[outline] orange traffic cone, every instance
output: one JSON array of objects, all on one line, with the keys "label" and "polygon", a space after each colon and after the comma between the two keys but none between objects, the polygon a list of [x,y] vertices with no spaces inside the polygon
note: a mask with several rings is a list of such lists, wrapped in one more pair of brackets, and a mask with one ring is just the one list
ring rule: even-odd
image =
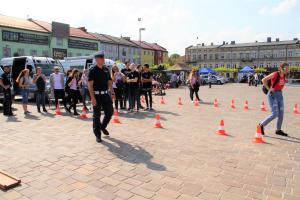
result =
[{"label": "orange traffic cone", "polygon": [[218,102],[216,98],[214,101],[214,107],[218,107]]},{"label": "orange traffic cone", "polygon": [[234,109],[235,107],[235,103],[233,99],[231,101],[230,107]]},{"label": "orange traffic cone", "polygon": [[194,104],[197,108],[199,105],[199,100],[197,99],[194,100]]},{"label": "orange traffic cone", "polygon": [[155,125],[154,123],[154,128],[163,128],[160,122],[160,115],[158,114],[156,114],[155,119],[156,117]]},{"label": "orange traffic cone", "polygon": [[161,104],[165,104],[164,98],[162,96],[161,99]]},{"label": "orange traffic cone", "polygon": [[293,110],[294,115],[295,114],[299,114],[298,108],[298,104],[295,104]]},{"label": "orange traffic cone", "polygon": [[244,106],[244,110],[249,110],[248,103],[248,101],[246,99]]},{"label": "orange traffic cone", "polygon": [[257,128],[256,133],[254,138],[253,143],[264,143],[264,141],[262,137],[261,129],[260,125],[257,125]]},{"label": "orange traffic cone", "polygon": [[178,100],[178,105],[183,105],[181,97],[179,97]]},{"label": "orange traffic cone", "polygon": [[266,109],[264,101],[263,101],[261,105],[261,109],[259,110],[263,111],[267,111],[267,109]]},{"label": "orange traffic cone", "polygon": [[60,107],[59,102],[56,107],[55,114],[57,116],[61,115]]},{"label": "orange traffic cone", "polygon": [[224,121],[223,118],[220,122],[219,129],[217,132],[218,135],[226,136],[227,135],[224,128]]},{"label": "orange traffic cone", "polygon": [[118,111],[114,111],[112,123],[121,123],[118,117]]},{"label": "orange traffic cone", "polygon": [[82,109],[82,113],[80,114],[80,118],[83,119],[87,119],[88,118],[87,115],[86,109],[84,106]]}]

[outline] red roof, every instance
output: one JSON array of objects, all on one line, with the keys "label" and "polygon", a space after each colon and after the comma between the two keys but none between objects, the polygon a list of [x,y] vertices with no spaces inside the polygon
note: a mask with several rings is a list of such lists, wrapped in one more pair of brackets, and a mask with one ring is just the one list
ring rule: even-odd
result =
[{"label": "red roof", "polygon": [[49,32],[40,26],[34,23],[29,20],[18,18],[1,15],[0,16],[0,26],[8,27],[13,28],[28,30],[42,32],[48,33],[46,32]]},{"label": "red roof", "polygon": [[144,41],[143,43],[144,43],[149,46],[153,48],[154,50],[158,51],[162,51],[167,52],[167,50],[161,46],[156,43],[149,43]]},{"label": "red roof", "polygon": [[148,45],[143,41],[140,43],[139,41],[133,40],[129,40],[142,48],[146,49],[155,50],[155,49]]}]

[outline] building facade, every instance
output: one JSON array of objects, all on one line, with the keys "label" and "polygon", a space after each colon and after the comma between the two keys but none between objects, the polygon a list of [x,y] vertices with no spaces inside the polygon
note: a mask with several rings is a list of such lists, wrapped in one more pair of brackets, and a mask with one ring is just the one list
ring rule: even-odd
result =
[{"label": "building facade", "polygon": [[112,40],[107,37],[106,38],[103,34],[97,33],[93,33],[93,34],[100,42],[100,49],[106,52],[105,53],[106,58],[113,60],[119,60],[119,44]]},{"label": "building facade", "polygon": [[185,49],[185,57],[186,63],[198,66],[199,67],[206,67],[215,68],[219,67],[236,68],[241,68],[245,66],[260,67],[264,67],[271,70],[278,67],[281,62],[287,62],[291,65],[300,66],[300,41],[296,38],[292,40],[280,41],[278,38],[273,42],[269,36],[266,42],[242,43],[235,43],[235,41],[231,41],[229,44],[225,42],[219,45],[209,44],[211,45],[206,45],[203,43],[196,46],[190,46]]},{"label": "building facade", "polygon": [[139,51],[141,58],[141,63],[144,64],[154,65],[154,61],[155,49],[154,50],[151,46],[147,45],[144,41],[139,42],[141,41],[132,40],[132,42],[134,42],[138,47],[139,45]]},{"label": "building facade", "polygon": [[145,44],[149,46],[153,49],[154,49],[154,64],[159,65],[164,63],[167,62],[168,58],[168,52],[165,48],[161,46],[156,43],[152,43],[144,42]]},{"label": "building facade", "polygon": [[0,15],[0,36],[1,40],[0,45],[1,50],[0,54],[0,58],[16,56],[41,56],[52,57],[56,59],[62,59],[68,56],[79,56],[90,55],[99,50],[100,42],[92,35],[88,33],[85,28],[77,28],[71,27],[67,24],[55,22],[50,23],[32,19],[21,19]]}]

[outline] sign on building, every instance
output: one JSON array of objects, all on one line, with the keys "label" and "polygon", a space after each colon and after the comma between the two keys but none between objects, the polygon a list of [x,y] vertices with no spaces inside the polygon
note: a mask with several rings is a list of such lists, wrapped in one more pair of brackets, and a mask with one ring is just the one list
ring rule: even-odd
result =
[{"label": "sign on building", "polygon": [[84,49],[89,50],[93,50],[97,51],[98,49],[98,43],[92,42],[90,42],[78,40],[69,39],[68,42],[68,48]]},{"label": "sign on building", "polygon": [[18,32],[3,30],[2,31],[2,40],[4,41],[15,42],[31,44],[48,45],[49,40],[48,36],[41,35],[35,34],[26,33]]},{"label": "sign on building", "polygon": [[53,48],[53,58],[56,59],[64,59],[64,57],[67,57],[67,49]]}]

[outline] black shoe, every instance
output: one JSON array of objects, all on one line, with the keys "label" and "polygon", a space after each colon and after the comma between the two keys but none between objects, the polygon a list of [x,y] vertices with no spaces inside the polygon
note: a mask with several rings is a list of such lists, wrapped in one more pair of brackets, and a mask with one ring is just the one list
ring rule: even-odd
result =
[{"label": "black shoe", "polygon": [[74,111],[74,115],[77,116],[80,114],[76,112],[75,113]]},{"label": "black shoe", "polygon": [[71,113],[71,110],[69,108],[65,107],[66,112]]},{"label": "black shoe", "polygon": [[276,130],[275,134],[287,137],[289,135],[285,133],[281,130]]},{"label": "black shoe", "polygon": [[101,129],[104,135],[109,136],[109,133],[106,128],[103,128]]},{"label": "black shoe", "polygon": [[265,135],[264,128],[264,126],[260,124],[259,125],[261,128],[261,134],[264,135]]},{"label": "black shoe", "polygon": [[47,113],[48,111],[47,112],[46,108],[43,108],[43,112]]},{"label": "black shoe", "polygon": [[96,142],[98,143],[102,143],[102,141],[101,137],[96,137]]},{"label": "black shoe", "polygon": [[39,112],[37,113],[41,113],[40,109],[36,110]]}]

